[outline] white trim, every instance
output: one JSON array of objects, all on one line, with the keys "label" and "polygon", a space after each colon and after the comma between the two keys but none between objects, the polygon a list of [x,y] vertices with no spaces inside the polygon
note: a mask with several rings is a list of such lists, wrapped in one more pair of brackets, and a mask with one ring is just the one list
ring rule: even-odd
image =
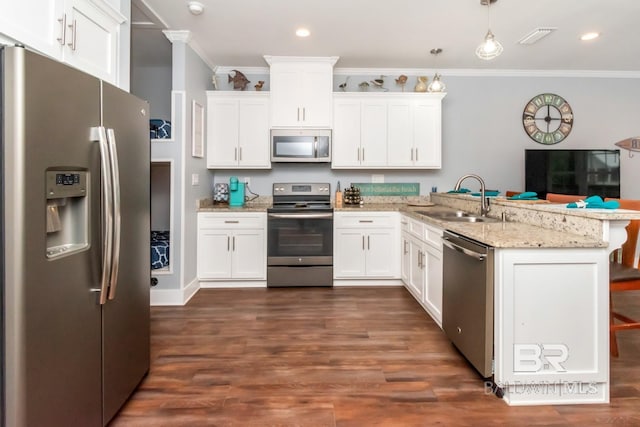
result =
[{"label": "white trim", "polygon": [[192,33],[188,30],[162,30],[163,33],[168,40],[172,43],[178,41],[183,43],[188,44],[192,38]]},{"label": "white trim", "polygon": [[640,78],[640,71],[626,71],[588,70],[526,70],[508,69],[504,70],[496,69],[409,69],[383,68],[379,69],[367,68],[334,68],[334,76],[342,75],[347,76],[365,76],[398,75],[403,74],[411,76],[416,75],[433,75],[436,71],[445,78],[448,76],[467,77],[558,77],[581,78]]},{"label": "white trim", "polygon": [[268,55],[264,55],[263,58],[269,65],[273,65],[275,63],[286,63],[288,62],[303,63],[307,62],[312,63],[317,63],[319,62],[328,63],[333,67],[340,57],[336,56],[324,56],[320,57],[316,56],[284,56]]},{"label": "white trim", "polygon": [[188,113],[186,110],[186,91],[175,91],[176,94],[181,94],[181,122],[179,126],[181,139],[177,142],[181,143],[181,153],[180,157],[181,173],[177,178],[176,186],[181,189],[180,207],[181,211],[180,220],[180,254],[181,254],[179,262],[179,284],[182,288],[182,284],[185,283],[185,264],[184,259],[185,249],[186,223],[185,219],[186,207],[186,188],[185,184],[186,180],[185,174],[186,168],[186,162],[187,152],[185,147],[187,146],[186,139],[186,126]]},{"label": "white trim", "polygon": [[261,281],[255,280],[257,281],[200,281],[199,283],[201,289],[218,288],[224,289],[235,288],[266,288],[267,286],[266,281]]},{"label": "white trim", "polygon": [[196,294],[199,289],[199,284],[197,280],[194,280],[184,288],[180,289],[156,289],[152,288],[150,292],[150,306],[183,306]]},{"label": "white trim", "polygon": [[[147,12],[153,15],[153,16],[158,22],[160,24],[165,28],[170,28],[167,22],[161,18],[161,16],[148,4],[146,0],[134,0],[131,2],[135,2],[137,7],[141,9],[142,12],[150,18],[153,18],[148,16]],[[144,6],[141,8],[140,5]]]},{"label": "white trim", "polygon": [[404,286],[404,285],[401,279],[333,279],[333,287],[369,287],[400,286]]},{"label": "white trim", "polygon": [[[449,76],[462,77],[542,77],[591,78],[623,78],[636,79],[640,78],[640,71],[627,71],[621,70],[617,71],[601,70],[520,70],[512,69],[508,70],[490,69],[442,69],[428,68],[424,69],[414,68],[399,69],[395,68],[334,68],[333,76],[375,76],[386,75],[390,76],[404,74],[408,76],[432,76],[437,72],[445,78]],[[243,73],[257,75],[270,73],[269,67],[220,66],[216,66],[215,73],[219,75],[227,74],[233,70],[241,70]]]}]

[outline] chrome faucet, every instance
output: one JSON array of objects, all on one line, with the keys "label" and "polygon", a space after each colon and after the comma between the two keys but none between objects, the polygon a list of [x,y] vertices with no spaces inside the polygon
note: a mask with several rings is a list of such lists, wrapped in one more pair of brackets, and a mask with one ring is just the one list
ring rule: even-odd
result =
[{"label": "chrome faucet", "polygon": [[485,195],[486,193],[486,189],[484,180],[480,176],[473,174],[468,174],[461,177],[457,182],[455,186],[454,190],[460,190],[462,182],[467,178],[475,178],[480,184],[480,193],[481,191],[480,198],[481,205],[480,212],[481,216],[486,216],[490,209],[488,201]]}]

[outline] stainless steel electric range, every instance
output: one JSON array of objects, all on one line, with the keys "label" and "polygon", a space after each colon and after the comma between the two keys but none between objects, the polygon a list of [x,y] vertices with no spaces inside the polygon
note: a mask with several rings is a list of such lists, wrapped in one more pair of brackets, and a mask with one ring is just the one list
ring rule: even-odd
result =
[{"label": "stainless steel electric range", "polygon": [[330,198],[330,183],[273,183],[273,207],[268,209],[267,262],[267,287],[275,287],[332,286],[333,280],[333,211]]}]

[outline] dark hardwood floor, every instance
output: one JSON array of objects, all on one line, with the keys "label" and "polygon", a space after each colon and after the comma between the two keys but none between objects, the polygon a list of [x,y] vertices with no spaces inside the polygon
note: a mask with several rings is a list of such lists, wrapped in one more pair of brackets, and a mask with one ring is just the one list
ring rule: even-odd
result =
[{"label": "dark hardwood floor", "polygon": [[[411,426],[545,425],[549,426],[640,425],[640,331],[619,332],[620,357],[611,363],[611,403],[607,405],[589,405],[510,407],[489,392],[476,373],[449,343],[444,334],[403,287],[383,288],[317,288],[202,290],[184,307],[152,307],[152,357],[150,373],[111,425],[126,426]],[[640,297],[626,295],[617,304],[640,316]]]}]

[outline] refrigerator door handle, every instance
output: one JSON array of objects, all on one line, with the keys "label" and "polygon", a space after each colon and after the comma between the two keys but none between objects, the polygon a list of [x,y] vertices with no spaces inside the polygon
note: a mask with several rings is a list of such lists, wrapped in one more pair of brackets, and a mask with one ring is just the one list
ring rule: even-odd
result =
[{"label": "refrigerator door handle", "polygon": [[121,232],[121,212],[120,181],[115,133],[113,129],[107,129],[107,138],[111,165],[113,204],[113,218],[114,216],[112,256],[109,291],[107,299],[114,300],[117,286],[119,267]]},{"label": "refrigerator door handle", "polygon": [[95,290],[100,292],[99,301],[101,305],[106,303],[110,280],[112,256],[113,234],[113,219],[112,199],[113,195],[112,188],[111,167],[109,157],[109,150],[105,128],[101,126],[91,129],[92,136],[91,140],[99,143],[101,168],[102,200],[102,225],[103,231],[102,266],[102,270],[100,288]]}]

